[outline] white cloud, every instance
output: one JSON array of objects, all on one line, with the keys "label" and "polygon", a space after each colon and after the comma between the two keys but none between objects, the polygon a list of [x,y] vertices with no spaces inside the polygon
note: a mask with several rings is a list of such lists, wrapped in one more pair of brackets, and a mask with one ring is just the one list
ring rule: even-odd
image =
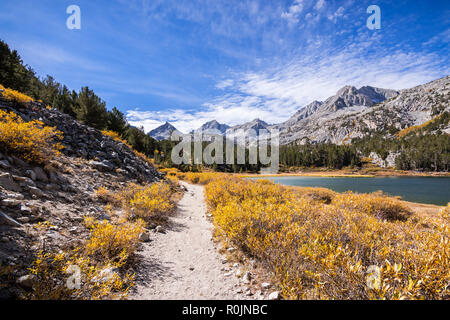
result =
[{"label": "white cloud", "polygon": [[221,89],[222,89],[222,90],[232,86],[234,83],[235,82],[231,79],[226,79],[224,80],[223,80],[216,84],[216,88]]},{"label": "white cloud", "polygon": [[300,14],[303,10],[303,0],[295,0],[291,6],[289,7],[287,12],[282,12],[281,16],[282,18],[287,20],[290,24],[295,24],[299,22],[299,16]]},{"label": "white cloud", "polygon": [[102,65],[95,61],[85,58],[80,57],[68,51],[61,47],[47,43],[39,42],[29,41],[18,44],[15,48],[19,51],[21,55],[28,58],[27,63],[34,66],[62,65],[66,66],[69,65],[74,68],[78,68],[94,72],[108,71],[108,68],[104,65]]},{"label": "white cloud", "polygon": [[428,46],[433,45],[439,43],[446,44],[450,43],[450,28],[449,28],[433,37],[424,43],[423,44],[424,46]]},{"label": "white cloud", "polygon": [[318,0],[315,6],[314,7],[315,10],[320,10],[325,4],[325,0]]},{"label": "white cloud", "polygon": [[329,20],[334,22],[335,23],[336,23],[338,18],[343,16],[345,11],[344,6],[343,8],[342,6],[338,8],[334,14],[329,14],[328,17]]}]

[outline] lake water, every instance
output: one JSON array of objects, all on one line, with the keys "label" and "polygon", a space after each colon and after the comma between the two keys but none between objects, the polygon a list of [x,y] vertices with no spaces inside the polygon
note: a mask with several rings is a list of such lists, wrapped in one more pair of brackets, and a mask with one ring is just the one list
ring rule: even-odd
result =
[{"label": "lake water", "polygon": [[401,196],[403,200],[420,203],[440,205],[446,205],[450,200],[450,177],[377,177],[369,178],[309,177],[302,177],[296,176],[294,177],[277,177],[251,178],[252,179],[265,179],[270,180],[276,183],[290,186],[313,187],[321,187],[330,189],[339,192],[351,191],[361,193],[369,193],[381,190],[387,194],[395,196]]}]

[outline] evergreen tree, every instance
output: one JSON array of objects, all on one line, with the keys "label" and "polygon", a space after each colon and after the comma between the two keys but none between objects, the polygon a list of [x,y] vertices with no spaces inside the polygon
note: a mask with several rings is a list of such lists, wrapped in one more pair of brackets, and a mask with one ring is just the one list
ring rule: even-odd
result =
[{"label": "evergreen tree", "polygon": [[107,125],[107,119],[108,117],[105,102],[100,99],[94,92],[87,87],[83,87],[78,95],[77,99],[77,103],[76,110],[77,119],[92,127],[99,129],[105,129]]},{"label": "evergreen tree", "polygon": [[34,71],[30,68],[28,66],[24,66],[22,61],[19,55],[16,50],[11,51],[8,45],[4,42],[0,40],[0,83],[5,87],[13,89],[30,95],[31,87],[31,81],[35,76]]},{"label": "evergreen tree", "polygon": [[108,119],[107,126],[108,130],[116,131],[119,135],[123,136],[127,130],[129,126],[123,113],[119,111],[115,106],[112,110],[112,111],[108,112]]}]

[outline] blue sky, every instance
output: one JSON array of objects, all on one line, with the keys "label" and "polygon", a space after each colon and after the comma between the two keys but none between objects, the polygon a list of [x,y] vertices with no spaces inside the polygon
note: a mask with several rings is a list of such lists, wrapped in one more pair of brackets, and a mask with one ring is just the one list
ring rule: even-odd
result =
[{"label": "blue sky", "polygon": [[[20,53],[24,61],[35,69],[39,76],[51,75],[72,89],[87,85],[106,101],[109,109],[115,106],[125,113],[132,124],[143,127],[148,131],[168,120],[182,131],[191,130],[212,119],[233,125],[259,118],[270,123],[276,123],[287,119],[297,110],[314,100],[324,100],[346,84],[358,86],[369,85],[387,88],[401,89],[424,83],[449,74],[450,2],[446,0],[412,1],[310,0],[269,1],[245,0],[234,1],[158,0],[97,0],[93,1],[61,0],[2,0],[0,16],[0,37]],[[67,30],[66,25],[66,8],[73,3],[81,8],[81,30]],[[366,27],[367,7],[374,4],[381,8],[381,30],[370,30]]]}]

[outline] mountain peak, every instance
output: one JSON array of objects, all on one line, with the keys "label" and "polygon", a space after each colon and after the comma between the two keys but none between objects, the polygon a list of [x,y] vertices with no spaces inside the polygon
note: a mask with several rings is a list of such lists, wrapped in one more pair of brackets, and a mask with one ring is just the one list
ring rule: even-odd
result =
[{"label": "mountain peak", "polygon": [[216,119],[211,121],[207,122],[200,127],[200,128],[195,131],[197,133],[203,133],[218,134],[216,133],[224,134],[228,128],[230,128],[228,125],[219,123]]},{"label": "mountain peak", "polygon": [[182,133],[173,126],[173,125],[166,121],[164,124],[154,129],[148,133],[150,136],[159,141],[164,140],[169,140],[173,132],[177,132],[181,134]]},{"label": "mountain peak", "polygon": [[340,110],[352,107],[370,107],[378,103],[394,97],[400,93],[394,90],[384,89],[368,86],[364,86],[358,89],[355,86],[347,85],[337,91],[335,95],[330,97],[323,102],[316,100],[298,111],[286,122],[283,125],[289,126],[297,123],[297,122],[315,115],[321,115],[332,114]]},{"label": "mountain peak", "polygon": [[268,124],[264,121],[258,118],[255,119],[249,123],[251,123],[260,124],[266,126],[268,126]]}]

